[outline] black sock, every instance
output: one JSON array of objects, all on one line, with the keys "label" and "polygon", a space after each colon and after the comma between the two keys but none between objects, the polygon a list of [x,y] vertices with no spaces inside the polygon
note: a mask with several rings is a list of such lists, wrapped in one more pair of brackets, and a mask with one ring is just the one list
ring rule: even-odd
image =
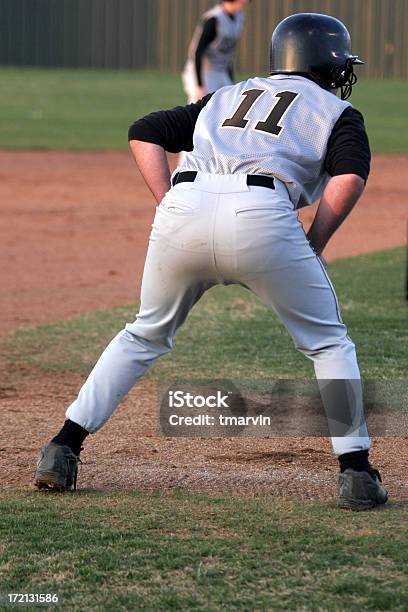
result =
[{"label": "black sock", "polygon": [[340,471],[343,472],[347,469],[352,469],[356,471],[370,471],[370,464],[368,458],[369,450],[362,450],[343,454],[338,457],[340,464]]},{"label": "black sock", "polygon": [[81,426],[70,420],[66,420],[62,428],[58,434],[50,441],[54,443],[68,446],[78,457],[81,450],[81,447],[85,439],[90,433]]}]

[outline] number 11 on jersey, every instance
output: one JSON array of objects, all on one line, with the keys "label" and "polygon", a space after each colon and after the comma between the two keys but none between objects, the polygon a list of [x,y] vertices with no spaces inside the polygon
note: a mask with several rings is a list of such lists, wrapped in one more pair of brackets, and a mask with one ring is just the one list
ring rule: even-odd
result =
[{"label": "number 11 on jersey", "polygon": [[[288,91],[285,91],[274,94],[277,101],[264,121],[258,121],[256,125],[253,129],[267,133],[275,136],[279,136],[284,126],[278,124],[294,101],[299,94]],[[222,123],[222,127],[231,127],[245,129],[251,121],[247,115],[256,102],[266,91],[261,89],[252,89],[243,92],[244,99],[240,104],[233,115]]]}]

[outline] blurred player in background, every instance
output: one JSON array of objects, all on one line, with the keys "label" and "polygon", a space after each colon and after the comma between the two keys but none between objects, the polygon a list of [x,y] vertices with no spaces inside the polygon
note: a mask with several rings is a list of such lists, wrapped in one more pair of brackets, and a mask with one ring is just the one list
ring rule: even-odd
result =
[{"label": "blurred player in background", "polygon": [[188,58],[182,76],[183,84],[189,103],[198,101],[205,95],[215,91],[225,86],[233,84],[233,54],[244,25],[244,9],[251,0],[230,0],[222,2],[204,13],[195,31],[188,50]]}]

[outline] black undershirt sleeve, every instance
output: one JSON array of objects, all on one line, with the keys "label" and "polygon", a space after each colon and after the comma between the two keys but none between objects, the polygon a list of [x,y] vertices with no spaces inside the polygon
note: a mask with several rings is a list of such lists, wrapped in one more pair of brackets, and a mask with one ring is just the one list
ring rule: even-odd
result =
[{"label": "black undershirt sleeve", "polygon": [[332,131],[328,144],[327,152],[325,160],[325,168],[329,175],[334,176],[345,174],[355,174],[361,177],[366,182],[370,172],[371,152],[362,114],[357,110],[349,106],[342,114],[336,123]]},{"label": "black undershirt sleeve", "polygon": [[138,140],[155,144],[160,146],[167,151],[173,153],[178,153],[182,151],[191,151],[193,148],[193,135],[198,115],[211,98],[213,93],[206,95],[198,102],[184,106],[179,106],[169,110],[163,110],[151,113],[136,121],[129,127],[128,136],[128,140]]},{"label": "black undershirt sleeve", "polygon": [[202,59],[205,52],[208,46],[215,40],[216,36],[216,18],[212,17],[205,21],[203,25],[202,33],[199,41],[197,47],[195,54],[195,66],[197,82],[199,86],[202,86]]}]

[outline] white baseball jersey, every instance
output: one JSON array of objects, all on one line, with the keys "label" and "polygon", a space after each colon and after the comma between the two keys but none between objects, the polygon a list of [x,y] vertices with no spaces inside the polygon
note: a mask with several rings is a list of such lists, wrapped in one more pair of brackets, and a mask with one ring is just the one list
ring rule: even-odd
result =
[{"label": "white baseball jersey", "polygon": [[324,162],[328,143],[333,127],[345,109],[351,105],[305,77],[289,75],[276,75],[265,78],[257,77],[217,91],[200,113],[195,127],[192,152],[187,155],[182,168],[213,174],[233,174],[238,173],[271,175],[285,182],[295,208],[310,204],[320,197],[329,177],[324,167]]},{"label": "white baseball jersey", "polygon": [[[244,15],[241,10],[234,14],[234,19],[231,19],[221,5],[217,5],[203,15],[203,23],[209,19],[215,17],[217,22],[216,37],[206,50],[205,59],[211,69],[223,72],[227,70],[231,64],[234,50],[243,28],[244,22]],[[200,24],[196,29],[189,47],[188,54],[188,59],[194,62],[196,49],[202,33],[202,25]]]}]

